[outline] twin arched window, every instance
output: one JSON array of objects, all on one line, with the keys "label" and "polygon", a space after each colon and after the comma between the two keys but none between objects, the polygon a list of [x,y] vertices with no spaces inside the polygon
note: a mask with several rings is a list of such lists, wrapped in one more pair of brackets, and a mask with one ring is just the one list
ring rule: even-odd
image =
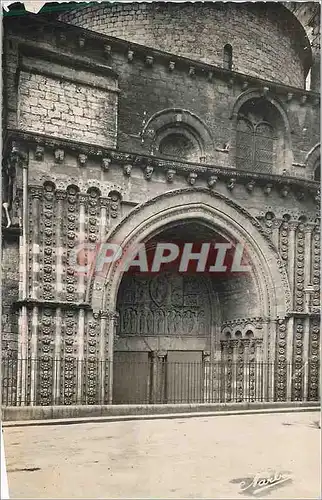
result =
[{"label": "twin arched window", "polygon": [[278,127],[278,120],[273,106],[268,102],[262,99],[254,99],[244,104],[240,110],[237,122],[236,153],[236,165],[239,169],[271,173],[275,164],[278,145],[278,137],[277,133]]}]

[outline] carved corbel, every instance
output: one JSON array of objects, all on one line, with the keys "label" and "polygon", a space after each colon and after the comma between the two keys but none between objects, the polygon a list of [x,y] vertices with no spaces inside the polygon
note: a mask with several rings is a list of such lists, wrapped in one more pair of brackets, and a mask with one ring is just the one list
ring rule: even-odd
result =
[{"label": "carved corbel", "polygon": [[38,161],[43,161],[44,157],[45,148],[42,146],[38,145],[36,146],[35,155],[35,159]]},{"label": "carved corbel", "polygon": [[214,175],[211,175],[208,179],[208,187],[210,188],[214,188],[218,180],[218,176]]},{"label": "carved corbel", "polygon": [[175,63],[174,61],[170,61],[169,63],[169,67],[168,67],[170,72],[172,72],[175,68]]},{"label": "carved corbel", "polygon": [[306,104],[307,100],[307,95],[302,95],[300,99],[300,105],[302,105],[302,106]]},{"label": "carved corbel", "polygon": [[266,185],[263,190],[264,190],[265,195],[269,195],[271,192],[273,187],[274,186],[270,183]]},{"label": "carved corbel", "polygon": [[284,185],[281,190],[281,196],[283,197],[287,197],[290,191],[290,189],[288,185]]},{"label": "carved corbel", "polygon": [[242,86],[242,90],[246,90],[247,89],[249,85],[248,81],[244,80],[246,81],[243,81]]},{"label": "carved corbel", "polygon": [[227,83],[228,87],[231,88],[233,87],[234,83],[234,79],[232,78],[230,78]]},{"label": "carved corbel", "polygon": [[190,66],[189,69],[189,76],[195,76],[195,68],[194,66]]},{"label": "carved corbel", "polygon": [[67,37],[65,33],[61,32],[59,32],[58,34],[57,32],[56,39],[58,44],[61,45],[65,45],[67,41]]},{"label": "carved corbel", "polygon": [[111,55],[112,49],[111,45],[107,44],[105,44],[104,47],[104,54],[105,58],[109,59]]},{"label": "carved corbel", "polygon": [[289,92],[287,95],[287,99],[286,97],[287,102],[290,102],[293,98],[294,95],[292,95],[294,94]]},{"label": "carved corbel", "polygon": [[132,50],[128,50],[127,57],[128,62],[131,63],[133,61],[134,55],[134,51]]},{"label": "carved corbel", "polygon": [[297,193],[297,198],[299,201],[303,201],[305,198],[305,191],[303,190],[299,191]]},{"label": "carved corbel", "polygon": [[233,190],[236,184],[236,178],[230,178],[227,183],[227,188],[231,191]]},{"label": "carved corbel", "polygon": [[55,163],[62,163],[64,159],[64,150],[62,149],[56,149],[54,152]]},{"label": "carved corbel", "polygon": [[146,56],[145,61],[146,66],[151,67],[153,66],[154,60],[153,56]]},{"label": "carved corbel", "polygon": [[86,39],[85,38],[83,35],[80,35],[78,38],[78,45],[80,49],[83,49],[84,48]]},{"label": "carved corbel", "polygon": [[124,164],[123,171],[124,175],[129,176],[127,177],[131,176],[131,174],[132,168],[133,168],[131,164],[126,164],[125,166]]},{"label": "carved corbel", "polygon": [[80,166],[82,167],[86,166],[86,165],[88,158],[86,154],[80,153],[78,156],[78,161]]},{"label": "carved corbel", "polygon": [[174,179],[175,173],[176,175],[176,170],[172,169],[168,169],[166,173],[166,178],[167,182],[172,183]]},{"label": "carved corbel", "polygon": [[107,157],[103,157],[105,158],[102,158],[102,165],[101,163],[102,168],[104,171],[108,171],[111,163],[111,158]]},{"label": "carved corbel", "polygon": [[267,96],[270,90],[271,89],[267,86],[264,86],[262,91],[262,95],[265,97]]},{"label": "carved corbel", "polygon": [[195,184],[198,174],[194,172],[190,172],[187,178],[187,180],[188,184],[193,185]]},{"label": "carved corbel", "polygon": [[208,80],[210,83],[213,79],[213,72],[211,71],[209,71],[207,75]]},{"label": "carved corbel", "polygon": [[255,186],[255,180],[251,180],[246,184],[246,188],[248,192],[252,192]]},{"label": "carved corbel", "polygon": [[149,165],[145,168],[144,172],[144,176],[146,180],[151,180],[154,169],[151,165]]}]

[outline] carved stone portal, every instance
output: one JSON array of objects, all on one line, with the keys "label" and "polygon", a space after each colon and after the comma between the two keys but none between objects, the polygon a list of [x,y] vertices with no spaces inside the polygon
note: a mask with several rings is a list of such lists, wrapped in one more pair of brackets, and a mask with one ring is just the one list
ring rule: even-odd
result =
[{"label": "carved stone portal", "polygon": [[180,275],[175,273],[167,272],[153,276],[148,277],[136,276],[125,276],[121,284],[118,297],[118,309],[120,313],[119,335],[169,335],[182,336],[186,335],[197,336],[210,336],[211,306],[207,283],[204,277],[198,276]]}]

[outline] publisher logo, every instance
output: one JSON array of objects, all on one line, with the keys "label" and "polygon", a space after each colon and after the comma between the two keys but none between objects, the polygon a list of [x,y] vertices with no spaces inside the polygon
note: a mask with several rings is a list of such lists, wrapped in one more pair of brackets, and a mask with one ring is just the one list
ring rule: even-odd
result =
[{"label": "publisher logo", "polygon": [[259,498],[267,495],[273,490],[277,489],[287,484],[292,482],[292,477],[290,473],[286,471],[268,471],[259,473],[252,477],[235,479],[231,482],[240,484],[239,493],[244,495],[251,496]]}]

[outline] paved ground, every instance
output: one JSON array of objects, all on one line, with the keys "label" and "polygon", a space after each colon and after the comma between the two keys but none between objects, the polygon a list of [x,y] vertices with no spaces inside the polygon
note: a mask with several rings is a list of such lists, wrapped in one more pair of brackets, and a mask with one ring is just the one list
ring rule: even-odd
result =
[{"label": "paved ground", "polygon": [[240,481],[244,478],[251,478],[259,472],[287,472],[292,475],[292,480],[256,494],[256,498],[318,499],[320,494],[320,432],[315,424],[319,419],[319,412],[306,413],[204,417],[185,419],[105,423],[15,428],[4,428],[4,434],[10,493],[11,498],[166,498],[201,498],[205,499],[232,498],[252,498],[251,489],[247,489],[247,495],[240,495]]}]

